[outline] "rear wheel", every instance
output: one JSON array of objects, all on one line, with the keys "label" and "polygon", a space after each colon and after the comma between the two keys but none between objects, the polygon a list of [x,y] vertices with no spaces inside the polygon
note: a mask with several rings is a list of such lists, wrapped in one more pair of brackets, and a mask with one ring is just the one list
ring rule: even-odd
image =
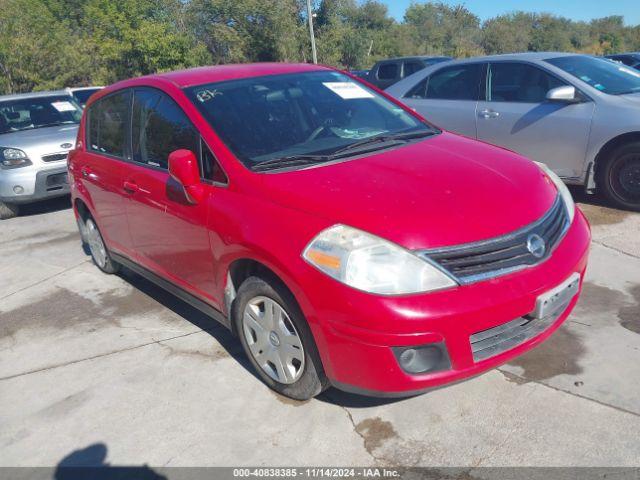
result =
[{"label": "rear wheel", "polygon": [[257,277],[249,277],[240,287],[233,305],[233,320],[244,350],[261,379],[270,387],[281,394],[297,400],[307,400],[322,392],[328,385],[310,329],[303,315],[289,291],[277,281],[273,280],[266,281]]},{"label": "rear wheel", "polygon": [[85,220],[85,226],[84,235],[89,248],[92,259],[98,268],[105,273],[111,274],[116,273],[119,269],[120,265],[112,259],[108,251],[98,228],[93,219],[90,217]]},{"label": "rear wheel", "polygon": [[636,211],[640,211],[640,142],[634,142],[619,147],[611,153],[604,166],[603,166],[600,184],[603,192],[609,200],[619,207]]},{"label": "rear wheel", "polygon": [[5,203],[0,201],[0,220],[9,219],[17,216],[19,212],[19,207],[17,204]]}]

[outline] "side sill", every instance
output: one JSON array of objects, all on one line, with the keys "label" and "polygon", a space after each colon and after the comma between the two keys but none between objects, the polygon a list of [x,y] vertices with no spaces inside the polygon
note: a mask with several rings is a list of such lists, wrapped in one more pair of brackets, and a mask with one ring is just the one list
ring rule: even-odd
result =
[{"label": "side sill", "polygon": [[138,274],[202,312],[228,328],[230,328],[230,321],[224,314],[209,304],[189,293],[180,287],[169,281],[159,276],[129,259],[128,258],[113,252],[108,252],[114,261],[121,264],[134,272]]}]

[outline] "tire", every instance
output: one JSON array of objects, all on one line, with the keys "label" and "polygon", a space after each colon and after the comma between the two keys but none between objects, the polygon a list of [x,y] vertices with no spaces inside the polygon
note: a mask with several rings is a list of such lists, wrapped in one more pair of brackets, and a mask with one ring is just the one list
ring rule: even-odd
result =
[{"label": "tire", "polygon": [[[232,320],[246,354],[262,381],[278,393],[296,400],[307,400],[316,396],[328,387],[328,381],[325,376],[315,342],[305,318],[292,295],[277,279],[264,279],[257,277],[250,277],[241,284],[232,307]],[[274,315],[268,315],[269,307],[273,307]]]},{"label": "tire", "polygon": [[19,212],[19,207],[17,204],[5,203],[0,201],[0,220],[3,220],[13,218],[17,216]]},{"label": "tire", "polygon": [[603,194],[616,206],[625,209],[636,211],[640,211],[640,142],[633,142],[621,146],[611,152],[602,168],[599,185]]},{"label": "tire", "polygon": [[108,250],[105,245],[101,234],[96,224],[92,218],[88,217],[85,221],[85,231],[86,239],[89,249],[90,254],[95,265],[103,272],[109,274],[113,274],[119,271],[120,265],[113,260],[110,255]]}]

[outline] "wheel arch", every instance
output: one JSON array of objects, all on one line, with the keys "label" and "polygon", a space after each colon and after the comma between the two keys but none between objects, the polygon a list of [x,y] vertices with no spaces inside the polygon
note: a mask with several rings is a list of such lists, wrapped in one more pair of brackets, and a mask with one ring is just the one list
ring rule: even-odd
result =
[{"label": "wheel arch", "polygon": [[274,268],[270,267],[267,263],[250,257],[241,257],[232,261],[227,268],[227,275],[224,295],[226,312],[231,318],[232,310],[232,304],[235,299],[237,290],[246,279],[253,276],[276,282],[282,287],[288,291],[300,310],[303,311],[297,296],[282,275],[277,273]]},{"label": "wheel arch", "polygon": [[85,202],[79,198],[74,199],[74,208],[77,214],[81,219],[85,221],[89,216],[93,216],[89,208]]},{"label": "wheel arch", "polygon": [[257,276],[268,282],[276,283],[289,294],[291,300],[301,313],[311,332],[311,338],[318,356],[319,366],[322,370],[322,374],[326,375],[328,366],[332,371],[330,359],[326,356],[326,342],[320,327],[309,320],[301,303],[306,302],[303,292],[288,277],[287,272],[279,272],[276,266],[271,266],[266,262],[247,256],[243,256],[235,259],[230,263],[227,269],[227,281],[224,292],[225,306],[232,332],[236,337],[239,333],[232,317],[236,291],[245,280],[253,276]]},{"label": "wheel arch", "polygon": [[599,150],[594,159],[594,168],[593,172],[594,176],[594,180],[596,184],[596,188],[600,188],[598,184],[601,180],[600,177],[602,174],[604,166],[609,155],[617,148],[628,143],[637,141],[640,142],[640,131],[634,131],[628,132],[616,136],[606,142]]}]

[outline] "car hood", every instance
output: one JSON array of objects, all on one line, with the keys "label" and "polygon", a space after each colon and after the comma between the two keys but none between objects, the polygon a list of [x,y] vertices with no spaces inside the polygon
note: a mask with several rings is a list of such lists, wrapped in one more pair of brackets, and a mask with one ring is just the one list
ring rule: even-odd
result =
[{"label": "car hood", "polygon": [[327,219],[328,224],[337,223],[349,225],[385,238],[410,249],[433,248],[482,240],[510,233],[538,219],[550,208],[557,193],[555,188],[534,163],[510,151],[449,133],[442,134],[396,148],[337,163],[317,166],[297,171],[261,175],[262,192],[276,203]]},{"label": "car hood", "polygon": [[78,128],[78,124],[67,124],[65,125],[39,128],[8,133],[0,134],[0,146],[18,148],[23,150],[28,149],[39,148],[43,146],[54,147],[54,152],[67,149],[60,146],[64,143],[68,143],[75,144]]},{"label": "car hood", "polygon": [[640,107],[640,93],[632,93],[634,94],[629,94],[619,95],[618,98],[623,99],[623,101],[633,105],[634,108]]}]

